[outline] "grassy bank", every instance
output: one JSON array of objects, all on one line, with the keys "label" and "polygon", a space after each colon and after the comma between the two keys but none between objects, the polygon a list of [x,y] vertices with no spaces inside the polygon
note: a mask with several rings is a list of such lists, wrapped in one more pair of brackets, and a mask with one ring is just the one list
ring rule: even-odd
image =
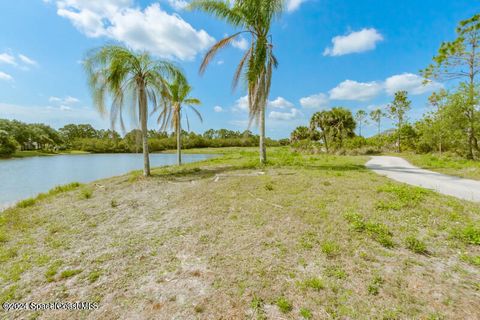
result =
[{"label": "grassy bank", "polygon": [[470,160],[459,158],[455,158],[431,154],[420,154],[404,153],[399,155],[413,164],[423,168],[442,173],[466,178],[480,180],[480,161],[476,160]]},{"label": "grassy bank", "polygon": [[58,300],[99,302],[99,310],[76,312],[9,312],[11,318],[69,319],[73,317],[103,319],[139,317],[161,319],[319,319],[340,318],[363,319],[462,319],[479,317],[480,267],[480,242],[479,205],[440,195],[423,189],[396,183],[366,170],[363,165],[368,158],[324,155],[309,156],[293,153],[284,148],[269,149],[270,160],[267,167],[258,167],[258,154],[251,149],[213,149],[223,157],[184,166],[155,169],[153,177],[146,179],[138,172],[89,184],[65,188],[20,207],[9,210],[0,216],[0,301],[47,301]]},{"label": "grassy bank", "polygon": [[58,152],[51,152],[40,150],[31,150],[27,151],[17,151],[10,157],[13,158],[23,158],[41,156],[49,156],[65,154],[89,154],[89,152],[82,151],[76,150],[70,150]]}]

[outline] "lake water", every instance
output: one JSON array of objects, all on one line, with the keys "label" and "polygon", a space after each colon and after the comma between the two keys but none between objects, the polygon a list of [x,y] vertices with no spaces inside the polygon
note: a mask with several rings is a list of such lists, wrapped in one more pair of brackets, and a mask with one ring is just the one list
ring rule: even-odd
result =
[{"label": "lake water", "polygon": [[[31,197],[51,189],[56,186],[76,182],[85,183],[100,179],[124,174],[134,170],[143,169],[143,154],[87,154],[85,155],[62,155],[3,160],[0,160],[0,210],[20,200]],[[176,164],[176,154],[150,154],[151,167],[155,167]],[[199,161],[215,157],[215,155],[191,154],[185,154],[182,159],[184,163]]]}]

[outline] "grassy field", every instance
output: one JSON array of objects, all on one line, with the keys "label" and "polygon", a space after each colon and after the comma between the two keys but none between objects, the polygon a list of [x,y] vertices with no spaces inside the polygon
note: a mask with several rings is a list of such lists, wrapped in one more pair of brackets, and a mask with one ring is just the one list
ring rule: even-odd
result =
[{"label": "grassy field", "polygon": [[418,154],[404,153],[399,155],[413,164],[423,168],[442,173],[476,180],[480,180],[480,161],[476,160],[470,160],[458,158],[453,158],[444,156],[429,154]]},{"label": "grassy field", "polygon": [[86,301],[99,303],[99,310],[75,312],[52,311],[0,313],[0,317],[51,319],[129,319],[133,318],[164,319],[479,319],[480,313],[480,205],[437,194],[430,191],[393,182],[363,168],[368,157],[358,157],[296,154],[285,148],[270,149],[268,166],[258,166],[258,154],[251,149],[232,148],[200,151],[222,153],[221,157],[181,167],[155,168],[153,177],[146,179],[138,172],[86,185],[73,184],[24,202],[0,215],[0,301]]}]

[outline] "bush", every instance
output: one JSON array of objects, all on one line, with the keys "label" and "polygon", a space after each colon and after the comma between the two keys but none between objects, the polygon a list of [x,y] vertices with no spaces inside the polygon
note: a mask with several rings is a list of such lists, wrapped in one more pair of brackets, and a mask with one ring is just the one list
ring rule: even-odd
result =
[{"label": "bush", "polygon": [[418,254],[426,254],[427,252],[427,247],[425,243],[420,240],[419,240],[413,236],[410,236],[405,239],[406,247],[410,250]]},{"label": "bush", "polygon": [[0,157],[7,157],[12,155],[16,150],[18,145],[14,138],[9,135],[6,131],[2,130],[0,130]]}]

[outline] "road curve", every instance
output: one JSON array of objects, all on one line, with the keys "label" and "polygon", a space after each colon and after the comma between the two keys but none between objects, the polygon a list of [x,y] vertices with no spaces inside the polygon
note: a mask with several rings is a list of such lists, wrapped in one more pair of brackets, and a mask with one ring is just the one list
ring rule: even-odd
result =
[{"label": "road curve", "polygon": [[456,197],[462,199],[476,202],[480,202],[480,181],[472,180],[443,174],[419,168],[414,166],[407,161],[399,157],[383,156],[374,156],[366,163],[366,167],[379,174],[400,182],[433,190],[439,193]]}]

